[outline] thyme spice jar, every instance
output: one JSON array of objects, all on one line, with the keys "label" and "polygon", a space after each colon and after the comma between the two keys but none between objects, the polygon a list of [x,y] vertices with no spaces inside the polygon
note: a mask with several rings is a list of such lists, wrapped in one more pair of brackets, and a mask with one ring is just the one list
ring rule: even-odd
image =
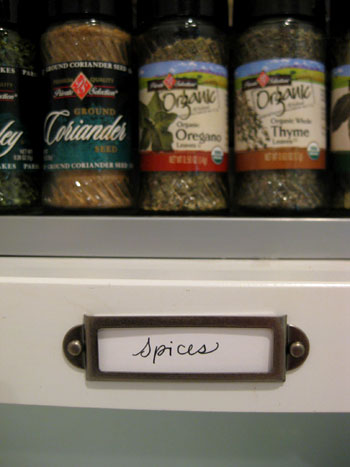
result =
[{"label": "thyme spice jar", "polygon": [[44,125],[44,174],[43,201],[46,206],[68,209],[116,209],[129,208],[133,203],[132,181],[131,110],[131,100],[130,35],[128,31],[131,21],[131,3],[127,0],[123,2],[109,0],[82,0],[78,2],[67,0],[49,1],[49,26],[42,36],[41,45],[47,83],[49,108],[47,110]]},{"label": "thyme spice jar", "polygon": [[40,128],[36,126],[37,119],[32,117],[38,110],[35,101],[38,97],[36,64],[37,50],[33,33],[26,25],[32,26],[30,12],[27,2],[16,0],[11,1],[1,0],[0,5],[0,210],[21,210],[38,206],[40,198],[40,168],[38,158],[41,150],[37,147],[41,134]]},{"label": "thyme spice jar", "polygon": [[140,28],[136,44],[138,56],[139,74],[139,111],[141,183],[140,206],[142,210],[155,213],[168,212],[179,213],[183,212],[198,213],[221,211],[227,209],[228,131],[228,117],[227,94],[228,81],[226,43],[227,4],[226,0],[154,0],[146,1],[140,0],[138,4],[138,23]]},{"label": "thyme spice jar", "polygon": [[325,178],[326,168],[325,38],[323,28],[325,13],[323,2],[315,0],[235,0],[234,21],[236,36],[233,59],[235,63],[234,78],[235,115],[234,122],[234,137],[236,181],[235,201],[238,208],[247,211],[259,211],[272,214],[283,213],[292,214],[313,212],[326,207],[327,199]]},{"label": "thyme spice jar", "polygon": [[344,13],[344,2],[337,0],[333,0],[330,4],[330,29],[331,33],[330,44],[331,76],[331,92],[330,133],[331,155],[330,159],[332,182],[332,187],[331,206],[333,210],[342,211],[348,215],[350,212],[350,85],[350,25],[347,17]]}]

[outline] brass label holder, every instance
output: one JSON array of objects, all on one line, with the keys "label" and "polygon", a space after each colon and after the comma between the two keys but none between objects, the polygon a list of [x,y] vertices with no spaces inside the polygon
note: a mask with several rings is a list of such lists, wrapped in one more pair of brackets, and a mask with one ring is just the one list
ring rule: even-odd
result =
[{"label": "brass label holder", "polygon": [[74,366],[85,370],[87,381],[145,380],[179,380],[259,382],[285,382],[286,372],[297,368],[304,363],[309,353],[310,345],[306,334],[298,328],[287,323],[287,316],[121,316],[85,315],[83,325],[75,326],[66,333],[63,342],[63,352],[68,361]]}]

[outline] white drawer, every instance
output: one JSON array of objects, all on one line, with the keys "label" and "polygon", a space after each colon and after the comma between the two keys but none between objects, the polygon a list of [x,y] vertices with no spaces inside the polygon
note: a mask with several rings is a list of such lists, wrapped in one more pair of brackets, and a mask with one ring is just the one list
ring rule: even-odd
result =
[{"label": "white drawer", "polygon": [[[260,412],[347,412],[350,408],[350,372],[348,362],[350,347],[348,332],[350,325],[350,261],[193,260],[22,258],[0,258],[0,290],[1,298],[0,321],[0,402],[5,403],[129,409]],[[83,314],[96,315],[231,315],[288,315],[288,323],[301,328],[310,339],[310,353],[305,363],[298,369],[287,373],[286,381],[282,383],[265,383],[157,381],[139,381],[95,382],[86,381],[84,371],[73,367],[63,356],[62,343],[65,333],[74,326],[82,324]]]}]

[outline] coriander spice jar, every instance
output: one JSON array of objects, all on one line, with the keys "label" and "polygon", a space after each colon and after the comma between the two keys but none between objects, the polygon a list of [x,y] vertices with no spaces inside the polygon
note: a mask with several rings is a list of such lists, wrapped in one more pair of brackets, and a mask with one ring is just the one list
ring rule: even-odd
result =
[{"label": "coriander spice jar", "polygon": [[38,207],[40,199],[40,148],[38,143],[41,136],[40,128],[37,124],[38,94],[37,83],[37,50],[31,12],[27,2],[18,0],[0,0],[0,7],[0,211],[6,211],[31,210]]},{"label": "coriander spice jar", "polygon": [[322,0],[234,0],[234,23],[235,38],[233,50],[234,72],[234,101],[235,202],[237,209],[246,212],[261,212],[265,214],[290,214],[318,212],[327,206],[326,174],[326,108],[325,85],[325,35],[324,31],[325,9]]},{"label": "coriander spice jar", "polygon": [[131,139],[131,84],[130,49],[131,1],[120,2],[113,0],[82,0],[78,2],[67,0],[50,0],[48,4],[49,26],[42,36],[41,45],[49,102],[44,123],[44,173],[43,200],[45,205],[54,208],[86,210],[122,209],[131,207],[133,203],[132,174],[133,165]]},{"label": "coriander spice jar", "polygon": [[139,146],[141,175],[140,208],[149,213],[210,213],[226,210],[228,206],[227,195],[228,149],[228,113],[227,96],[228,82],[226,40],[227,4],[226,0],[153,0],[147,1],[139,0],[137,13],[139,29],[136,41],[139,75]]}]

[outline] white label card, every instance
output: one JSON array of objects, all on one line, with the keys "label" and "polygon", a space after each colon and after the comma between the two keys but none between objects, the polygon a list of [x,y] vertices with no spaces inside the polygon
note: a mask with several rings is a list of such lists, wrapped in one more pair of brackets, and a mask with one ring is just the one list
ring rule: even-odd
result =
[{"label": "white label card", "polygon": [[209,327],[191,328],[169,327],[149,327],[125,328],[102,328],[97,330],[98,354],[98,367],[101,372],[156,373],[180,373],[184,374],[199,373],[271,373],[273,362],[273,330],[268,328],[247,328]]}]

